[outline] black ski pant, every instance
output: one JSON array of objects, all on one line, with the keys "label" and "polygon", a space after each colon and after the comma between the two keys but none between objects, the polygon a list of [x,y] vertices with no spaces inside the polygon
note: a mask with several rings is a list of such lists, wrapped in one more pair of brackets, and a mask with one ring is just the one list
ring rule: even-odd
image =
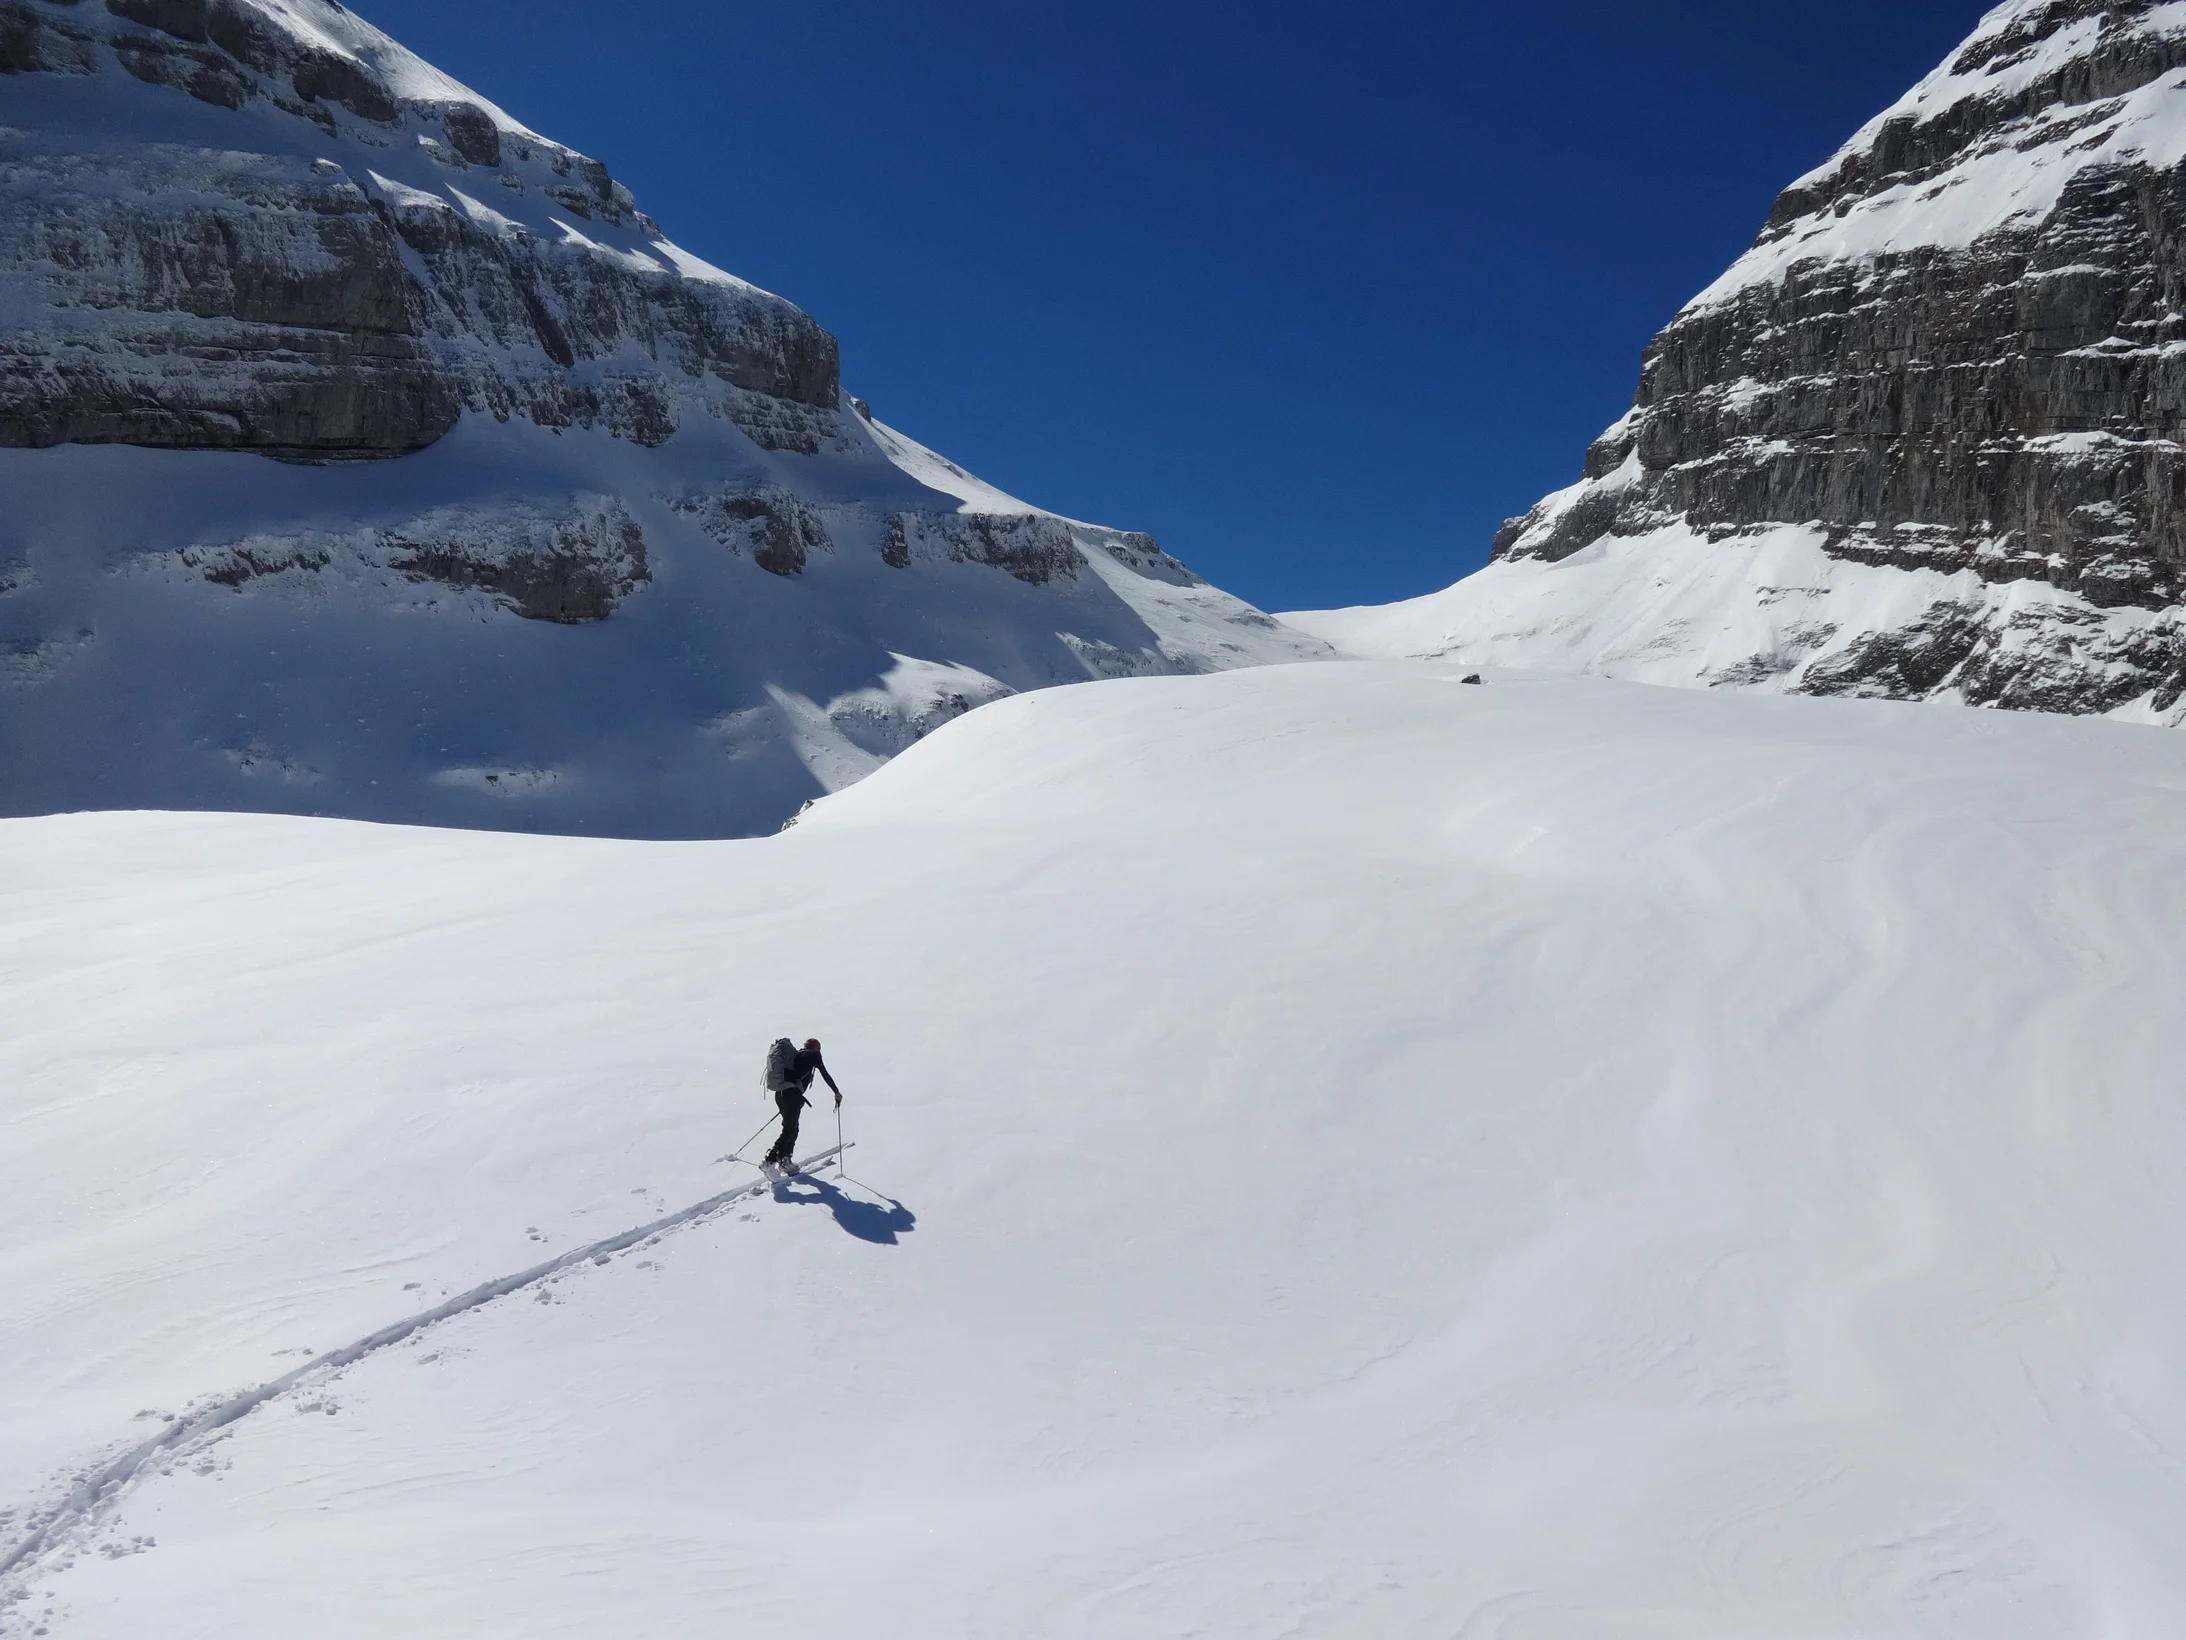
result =
[{"label": "black ski pant", "polygon": [[779,1090],[775,1095],[781,1120],[781,1132],[765,1158],[769,1162],[784,1162],[793,1160],[802,1111],[809,1102],[801,1089]]}]

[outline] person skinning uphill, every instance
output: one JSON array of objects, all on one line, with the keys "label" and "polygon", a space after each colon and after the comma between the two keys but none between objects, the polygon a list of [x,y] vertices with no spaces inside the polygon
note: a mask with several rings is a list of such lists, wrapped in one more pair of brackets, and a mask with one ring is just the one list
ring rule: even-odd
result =
[{"label": "person skinning uphill", "polygon": [[802,1110],[810,1103],[807,1094],[815,1073],[825,1079],[839,1109],[843,1096],[824,1063],[818,1038],[808,1038],[801,1050],[795,1049],[788,1038],[777,1039],[769,1051],[765,1077],[767,1090],[773,1094],[780,1114],[781,1132],[760,1165],[795,1172],[795,1150]]}]

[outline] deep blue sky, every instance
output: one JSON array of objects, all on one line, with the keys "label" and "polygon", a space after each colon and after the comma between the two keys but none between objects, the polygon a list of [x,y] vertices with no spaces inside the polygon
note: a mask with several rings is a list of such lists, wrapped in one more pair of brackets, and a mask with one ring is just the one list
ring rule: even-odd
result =
[{"label": "deep blue sky", "polygon": [[362,13],[538,130],[605,160],[679,243],[800,304],[840,336],[846,383],[887,420],[1013,493],[1072,515],[1147,531],[1216,582],[1270,609],[1382,600],[1428,592],[1481,563],[1496,523],[1575,477],[1585,443],[1628,404],[1646,339],[1753,238],[1774,195],[1950,51],[1986,9],[1983,0],[1568,0],[1562,4],[1203,4],[1196,0],[962,0],[924,5],[855,0],[357,0]]}]

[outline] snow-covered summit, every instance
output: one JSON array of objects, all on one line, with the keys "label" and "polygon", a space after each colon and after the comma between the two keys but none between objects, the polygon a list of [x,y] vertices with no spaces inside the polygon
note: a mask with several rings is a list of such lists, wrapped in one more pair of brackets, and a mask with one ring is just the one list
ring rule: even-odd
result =
[{"label": "snow-covered summit", "polygon": [[2186,711],[2186,451],[2179,414],[2186,387],[2186,4],[2023,0],[1992,11],[1962,47],[1822,166],[1784,191],[1753,248],[1681,311],[1648,348],[1634,405],[1588,451],[1582,480],[1504,526],[1488,569],[1439,594],[1396,607],[1299,615],[1294,624],[1369,653],[1459,653],[1480,661],[1572,666],[1670,682],[1917,697],[2177,721]]},{"label": "snow-covered summit", "polygon": [[1067,520],[1011,497],[881,422],[841,390],[835,338],[804,312],[677,247],[600,162],[542,136],[327,0],[0,0],[0,637],[0,808],[140,807],[276,809],[489,827],[707,836],[769,829],[958,713],[1011,692],[1092,677],[1203,670],[1328,652],[1195,577],[1143,535]]},{"label": "snow-covered summit", "polygon": [[2178,114],[2179,68],[2186,67],[2186,4],[2166,3],[2089,4],[2086,0],[2015,0],[1990,12],[1962,46],[1890,107],[1874,117],[1830,159],[1781,195],[1757,244],[1694,302],[1714,304],[1807,260],[1854,261],[1926,248],[1961,250],[2012,224],[2033,229],[2056,210],[2072,180],[2091,169],[2127,163],[2167,171],[2186,159],[2186,121]]}]

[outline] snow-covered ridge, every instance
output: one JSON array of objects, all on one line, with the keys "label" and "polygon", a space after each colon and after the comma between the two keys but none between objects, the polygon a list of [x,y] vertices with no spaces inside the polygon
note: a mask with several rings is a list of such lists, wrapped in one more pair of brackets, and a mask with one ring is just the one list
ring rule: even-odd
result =
[{"label": "snow-covered ridge", "polygon": [[1778,280],[1800,260],[1853,261],[1923,249],[1962,250],[2002,228],[2036,225],[2055,210],[2073,178],[2091,169],[2126,163],[2168,171],[2186,155],[2186,3],[2095,4],[2087,0],[2016,0],[1991,12],[1964,46],[1861,130],[1829,161],[1784,191],[1757,245],[1693,300],[1695,307],[1714,304],[1753,284]]},{"label": "snow-covered ridge", "polygon": [[124,17],[190,38],[206,34],[223,16],[252,15],[271,24],[304,49],[341,57],[384,84],[396,99],[417,103],[468,103],[485,113],[503,133],[544,145],[547,141],[515,120],[501,108],[422,59],[335,0],[126,0],[107,8]]},{"label": "snow-covered ridge", "polygon": [[[1366,653],[1446,653],[1696,684],[1898,696],[2178,721],[2186,688],[2186,448],[2172,407],[2186,402],[2186,249],[2186,6],[2029,0],[1993,11],[1967,43],[1821,168],[1785,191],[1753,248],[1673,319],[1648,348],[1634,405],[1586,453],[1582,478],[1503,526],[1487,571],[1410,606],[1301,614],[1294,623]],[[1790,584],[1815,589],[1801,614],[1773,595],[1775,562],[1801,559]]]},{"label": "snow-covered ridge", "polygon": [[1201,671],[1328,652],[1202,581],[1142,534],[1057,517],[983,482],[841,393],[835,339],[804,312],[677,247],[599,162],[538,134],[326,0],[0,0],[0,660],[0,807],[12,812],[91,806],[266,808],[452,824],[689,836],[771,831],[813,797],[857,779],[951,716],[1017,691],[1100,677]]}]

